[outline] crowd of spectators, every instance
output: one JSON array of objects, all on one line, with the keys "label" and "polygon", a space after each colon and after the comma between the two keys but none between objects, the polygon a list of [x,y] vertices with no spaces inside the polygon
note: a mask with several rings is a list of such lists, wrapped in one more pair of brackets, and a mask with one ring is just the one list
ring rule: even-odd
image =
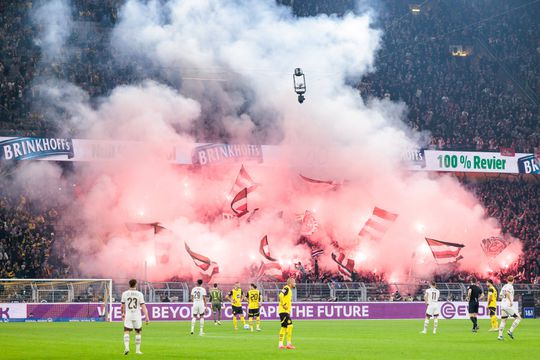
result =
[{"label": "crowd of spectators", "polygon": [[[431,146],[435,148],[471,148],[479,150],[497,150],[501,147],[513,147],[516,151],[531,152],[540,145],[539,68],[538,19],[540,6],[522,0],[510,2],[499,0],[443,0],[424,3],[413,12],[409,1],[381,0],[377,9],[379,14],[376,26],[384,30],[381,49],[377,56],[376,70],[362,79],[357,86],[363,97],[388,98],[408,105],[407,123],[414,130],[432,133]],[[118,64],[107,45],[112,27],[117,20],[118,9],[123,0],[72,0],[74,30],[64,49],[71,61],[63,63],[43,63],[35,39],[39,30],[29,19],[36,2],[26,0],[18,2],[0,2],[0,135],[39,135],[54,134],[55,126],[47,121],[41,106],[34,101],[37,95],[33,86],[42,76],[50,76],[77,84],[93,98],[105,94],[116,86],[138,80],[137,64]],[[52,252],[59,233],[54,228],[55,219],[61,210],[44,202],[29,201],[25,192],[10,193],[6,184],[0,184],[0,277],[60,277],[70,273],[61,256]],[[540,273],[540,208],[537,202],[540,194],[538,184],[522,181],[490,180],[468,185],[484,203],[490,215],[498,219],[504,232],[521,239],[524,244],[524,257],[504,271],[493,276],[501,278],[505,273],[520,274],[521,281],[535,281]],[[297,16],[311,16],[322,13],[341,15],[356,8],[353,0],[279,0],[281,4],[290,5]],[[318,281],[337,282],[344,280],[340,274],[319,271],[313,266],[305,265],[300,273],[302,281]],[[385,275],[368,272],[353,273],[353,281],[380,282]],[[443,279],[465,281],[468,274],[454,273]],[[452,56],[451,49],[462,49],[459,56]]]},{"label": "crowd of spectators", "polygon": [[[538,27],[537,20],[538,4],[512,10],[525,2],[509,2],[484,0],[471,2],[465,0],[429,2],[420,7],[418,12],[412,13],[408,1],[384,1],[385,9],[382,13],[381,24],[384,31],[382,48],[378,55],[375,72],[362,79],[358,87],[365,98],[372,96],[405,102],[408,107],[407,121],[409,126],[417,131],[428,130],[432,135],[431,148],[461,148],[483,150],[497,150],[501,147],[511,147],[518,151],[531,152],[540,142],[540,125],[538,77],[538,60],[539,56],[538,37],[529,33]],[[450,51],[457,47],[462,49],[460,54],[468,56],[453,56]]]},{"label": "crowd of spectators", "polygon": [[8,179],[3,176],[0,180],[0,278],[62,278],[68,276],[69,268],[63,261],[64,251],[54,251],[56,238],[55,231],[55,225],[60,215],[56,205],[48,199],[39,200],[38,192],[27,189],[23,191],[14,188]]},{"label": "crowd of spectators", "polygon": [[38,39],[40,29],[32,20],[32,14],[39,2],[27,0],[19,2],[9,1],[0,1],[0,135],[39,136],[55,135],[58,130],[56,122],[47,118],[47,104],[42,103],[38,85],[45,79],[52,78],[73,83],[85,90],[91,98],[103,95],[116,86],[137,80],[137,67],[127,63],[120,71],[118,66],[114,66],[115,60],[108,47],[110,32],[117,19],[117,11],[124,0],[76,0],[71,2],[72,7],[71,22],[72,32],[62,50],[63,54],[53,61],[43,61]]},{"label": "crowd of spectators", "polygon": [[468,186],[474,191],[485,207],[489,216],[496,218],[499,222],[503,234],[507,234],[521,240],[523,247],[523,254],[518,261],[493,276],[501,279],[507,275],[513,275],[523,282],[532,282],[537,283],[540,275],[540,206],[537,200],[540,195],[540,185],[537,181],[529,182],[522,180],[509,181],[500,179],[483,182]]},{"label": "crowd of spectators", "polygon": [[[59,221],[67,203],[51,201],[51,196],[41,197],[40,190],[29,187],[14,187],[9,177],[2,177],[0,184],[0,278],[64,278],[76,275],[77,269],[71,269],[66,261],[69,244],[64,238]],[[522,255],[517,261],[491,273],[481,272],[474,274],[450,268],[436,276],[436,281],[466,283],[472,274],[481,281],[490,278],[502,282],[507,275],[514,275],[519,283],[538,283],[540,275],[540,206],[537,201],[540,196],[540,184],[534,180],[514,179],[491,179],[480,181],[464,181],[464,185],[477,196],[486,209],[486,215],[495,218],[499,222],[502,233],[520,240],[523,246]],[[335,284],[345,281],[353,281],[376,284],[386,283],[385,273],[375,272],[370,269],[358,269],[349,277],[345,277],[339,272],[327,268],[321,269],[314,262],[297,265],[283,274],[283,278],[293,275],[301,282],[323,282]],[[385,286],[372,290],[378,299],[388,300],[389,288]],[[403,297],[409,300],[416,297],[407,293]],[[393,295],[392,300],[398,300],[397,293]],[[259,266],[254,266],[253,273],[255,274]]]},{"label": "crowd of spectators", "polygon": [[[424,3],[413,13],[411,2],[404,0],[392,1],[382,0],[374,4],[377,11],[377,26],[384,31],[381,49],[377,55],[376,70],[362,79],[357,85],[363,97],[388,98],[406,103],[409,109],[406,121],[411,128],[420,131],[426,130],[432,134],[431,148],[467,148],[498,151],[500,147],[512,147],[518,151],[531,152],[540,143],[540,79],[538,75],[540,49],[537,36],[540,5],[521,0],[512,2],[500,0],[444,0]],[[27,0],[20,2],[0,2],[0,65],[0,135],[38,135],[53,134],[57,130],[53,122],[47,121],[35,85],[42,78],[48,76],[78,84],[92,98],[106,94],[116,86],[140,80],[141,68],[114,57],[108,46],[111,30],[118,17],[118,10],[125,0],[72,0],[72,32],[65,46],[65,62],[43,62],[36,40],[40,29],[30,21],[36,2]],[[350,11],[363,11],[353,0],[276,0],[282,4],[290,6],[297,16],[313,16],[319,14],[336,14],[340,16]],[[468,56],[452,56],[449,49],[454,46],[461,46]]]}]

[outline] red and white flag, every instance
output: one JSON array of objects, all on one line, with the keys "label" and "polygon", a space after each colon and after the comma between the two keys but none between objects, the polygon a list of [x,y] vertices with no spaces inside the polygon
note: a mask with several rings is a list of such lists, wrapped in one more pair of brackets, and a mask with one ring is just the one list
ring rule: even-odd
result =
[{"label": "red and white flag", "polygon": [[307,183],[313,185],[321,185],[322,187],[323,188],[336,190],[342,186],[346,183],[346,181],[324,180],[320,180],[307,177],[301,174],[299,174],[300,178],[306,182]]},{"label": "red and white flag", "polygon": [[355,261],[351,259],[346,257],[344,253],[339,253],[339,256],[332,252],[331,256],[334,261],[338,264],[338,269],[342,275],[343,275],[349,278],[352,278],[352,274],[354,271]]},{"label": "red and white flag", "polygon": [[185,244],[185,248],[186,250],[193,260],[196,266],[205,271],[209,269],[211,265],[212,261],[207,257],[203,255],[197,253],[191,250],[186,241]]},{"label": "red and white flag", "polygon": [[312,249],[311,253],[311,257],[314,258],[316,258],[324,253],[324,249],[320,248],[314,248],[316,249]]},{"label": "red and white flag", "polygon": [[164,230],[169,230],[157,222],[153,222],[155,223],[125,223],[127,229],[131,232],[153,230],[154,234],[157,234]]},{"label": "red and white flag", "polygon": [[444,264],[455,263],[463,258],[460,254],[461,249],[465,246],[462,244],[454,243],[437,240],[429,238],[425,238],[425,239],[431,250],[437,264]]},{"label": "red and white flag", "polygon": [[274,258],[273,258],[270,253],[268,239],[266,234],[261,240],[260,243],[260,249],[259,249],[262,256],[266,258],[268,260],[274,262],[278,260]]},{"label": "red and white flag", "polygon": [[230,192],[230,197],[234,197],[245,188],[248,194],[249,193],[255,190],[258,184],[254,182],[245,169],[243,165],[242,165],[238,175],[232,188]]},{"label": "red and white flag", "polygon": [[256,278],[259,279],[265,276],[280,279],[283,275],[283,271],[281,265],[277,262],[273,262],[267,263],[261,262]]},{"label": "red and white flag", "polygon": [[[248,213],[247,204],[247,194],[255,190],[258,184],[254,182],[245,169],[243,165],[242,165],[238,175],[229,194],[229,198],[233,198],[232,199],[230,206],[233,212],[236,217],[240,217]],[[225,212],[224,217],[225,219]]]},{"label": "red and white flag", "polygon": [[302,217],[301,216],[302,221],[301,225],[300,234],[303,236],[309,236],[314,234],[317,230],[319,226],[319,225],[312,212],[308,210],[307,209]]},{"label": "red and white flag", "polygon": [[201,272],[201,276],[204,282],[209,282],[214,274],[219,273],[219,265],[215,262],[210,260],[210,258],[192,251],[185,241],[185,248],[186,250],[193,260],[196,266],[205,272]]},{"label": "red and white flag", "polygon": [[201,277],[204,283],[209,283],[214,275],[218,273],[219,273],[219,268],[217,263],[215,262],[211,262],[209,269],[206,272],[200,273]]},{"label": "red and white flag", "polygon": [[157,261],[161,264],[167,264],[169,261],[169,255],[171,246],[169,241],[161,236],[155,236],[158,234],[172,234],[174,233],[157,222],[153,223],[125,223],[127,229],[131,232],[139,232],[152,230],[154,234],[154,240],[155,256]]},{"label": "red and white flag", "polygon": [[382,239],[385,234],[395,221],[397,219],[398,215],[377,207],[375,207],[373,211],[372,215],[366,222],[363,227],[360,231],[358,235],[361,237],[367,237],[377,241]]},{"label": "red and white flag", "polygon": [[236,195],[231,202],[231,208],[233,212],[237,217],[241,217],[249,212],[248,209],[247,200],[247,196],[248,192],[246,187],[236,194]]}]

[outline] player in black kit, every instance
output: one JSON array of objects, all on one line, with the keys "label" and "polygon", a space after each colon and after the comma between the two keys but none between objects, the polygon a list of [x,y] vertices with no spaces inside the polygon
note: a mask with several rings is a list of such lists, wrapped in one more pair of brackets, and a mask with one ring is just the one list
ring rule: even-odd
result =
[{"label": "player in black kit", "polygon": [[477,332],[479,328],[477,320],[477,317],[479,309],[479,302],[484,296],[482,289],[477,285],[477,281],[475,277],[471,278],[471,283],[468,288],[467,296],[468,304],[468,310],[470,318],[473,324],[472,332]]}]

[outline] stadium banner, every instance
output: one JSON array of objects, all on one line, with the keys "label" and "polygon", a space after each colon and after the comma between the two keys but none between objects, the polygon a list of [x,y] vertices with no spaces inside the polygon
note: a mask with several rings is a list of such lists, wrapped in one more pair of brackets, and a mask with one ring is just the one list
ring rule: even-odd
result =
[{"label": "stadium banner", "polygon": [[[285,166],[296,167],[325,167],[332,168],[336,166],[335,160],[330,156],[332,152],[325,148],[308,148],[296,149],[292,147],[252,144],[192,143],[162,145],[157,146],[140,142],[59,138],[0,137],[0,159],[9,160],[90,161],[121,161],[131,158],[141,160],[159,157],[173,164],[186,165],[207,166],[246,162],[256,165],[275,167]],[[534,153],[515,153],[513,157],[497,152],[456,151],[417,149],[404,152],[402,159],[405,167],[413,171],[459,172],[522,174],[540,174],[540,163]]]},{"label": "stadium banner", "polygon": [[406,151],[402,156],[402,160],[405,165],[411,170],[425,170],[426,166],[426,161],[425,152],[430,150],[420,149]]},{"label": "stadium banner", "polygon": [[[441,302],[440,305],[440,318],[447,319],[469,319],[468,308],[468,302]],[[484,302],[480,304],[478,312],[478,318],[483,319],[490,319],[488,307],[487,309],[487,304],[488,303]],[[496,313],[499,318],[501,315],[501,303],[497,301],[497,306]],[[518,313],[519,311],[519,303],[514,300],[513,305],[514,310]]]},{"label": "stadium banner", "polygon": [[174,145],[166,146],[161,145],[158,150],[150,144],[146,144],[141,142],[131,141],[90,140],[84,139],[73,139],[74,149],[74,157],[68,161],[94,162],[123,161],[130,158],[140,160],[152,158],[158,156],[164,160],[174,163],[177,155],[177,150]]},{"label": "stadium banner", "polygon": [[23,303],[0,303],[0,321],[5,322],[18,320],[27,318],[27,305]]},{"label": "stadium banner", "polygon": [[458,172],[493,173],[524,174],[540,174],[540,168],[538,163],[537,163],[533,154],[517,153],[513,157],[504,156],[499,153],[493,152],[477,152],[453,151],[425,150],[425,156],[426,166],[424,170],[431,171]]},{"label": "stadium banner", "polygon": [[[291,315],[293,319],[302,320],[351,320],[414,319],[422,319],[425,315],[426,305],[422,302],[294,302]],[[0,304],[4,320],[11,321],[42,322],[83,321],[104,321],[105,309],[103,304],[91,303],[39,303],[37,304]],[[192,303],[147,303],[150,319],[154,321],[178,321],[191,319]],[[441,319],[468,319],[467,302],[440,302]],[[277,302],[263,303],[260,310],[262,319],[278,320],[279,316],[277,312]],[[109,320],[121,322],[121,308],[119,303],[109,304]],[[225,304],[222,311],[222,319],[232,319],[232,309],[230,304]],[[481,305],[479,311],[479,317],[489,319],[488,311],[485,305]],[[204,317],[210,319],[212,315],[209,304]],[[500,317],[500,303],[496,312]],[[518,304],[514,302],[514,308],[518,310]],[[247,311],[245,305],[243,311]]]},{"label": "stadium banner", "polygon": [[21,160],[42,159],[44,158],[48,160],[71,160],[74,156],[74,148],[72,139],[68,138],[43,138],[21,137],[14,137],[10,138],[0,137],[0,159],[9,160]]},{"label": "stadium banner", "polygon": [[25,322],[54,322],[77,321],[103,321],[104,320],[105,309],[103,304],[95,303],[27,303],[26,306],[26,317]]},{"label": "stadium banner", "polygon": [[226,163],[244,162],[251,161],[255,161],[259,163],[263,163],[263,153],[261,145],[229,144],[204,144],[202,145],[197,145],[192,152],[192,164],[197,165],[212,165]]}]

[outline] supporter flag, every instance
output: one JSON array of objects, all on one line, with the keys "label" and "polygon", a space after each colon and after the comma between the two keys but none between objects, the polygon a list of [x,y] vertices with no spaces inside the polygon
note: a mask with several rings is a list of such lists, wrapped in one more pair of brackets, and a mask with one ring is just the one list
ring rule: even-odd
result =
[{"label": "supporter flag", "polygon": [[248,223],[257,219],[260,218],[260,211],[259,213],[260,208],[255,208],[250,214],[247,218],[246,221]]},{"label": "supporter flag", "polygon": [[395,221],[397,219],[398,215],[377,207],[374,207],[372,215],[367,221],[364,226],[360,231],[358,235],[361,237],[367,237],[377,241],[382,239],[387,231]]},{"label": "supporter flag", "polygon": [[319,248],[317,249],[313,249],[311,252],[311,257],[314,258],[315,258],[323,254],[324,252],[324,250]]},{"label": "supporter flag", "polygon": [[303,236],[309,236],[314,234],[317,230],[319,226],[319,225],[312,212],[308,210],[306,210],[302,218],[302,222],[301,226],[300,233]]},{"label": "supporter flag", "polygon": [[266,258],[268,260],[273,262],[277,261],[275,258],[271,257],[269,249],[269,245],[267,237],[267,235],[266,235],[261,239],[260,243],[260,247],[259,250],[262,256]]},{"label": "supporter flag", "polygon": [[238,175],[232,188],[230,192],[230,196],[233,197],[245,189],[249,193],[255,190],[258,184],[254,182],[245,169],[243,165],[242,165]]},{"label": "supporter flag", "polygon": [[428,238],[425,239],[430,248],[435,259],[438,264],[446,264],[456,262],[462,259],[463,257],[459,255],[460,251],[465,246],[462,244],[447,242],[442,241]]},{"label": "supporter flag", "polygon": [[224,219],[228,220],[232,219],[236,217],[240,217],[248,213],[247,206],[247,194],[255,190],[258,184],[254,182],[245,169],[243,165],[242,165],[240,170],[234,183],[229,194],[229,198],[232,198],[232,201],[230,205],[233,212],[232,214],[225,212],[223,214]]},{"label": "supporter flag", "polygon": [[310,184],[317,185],[328,185],[327,188],[337,189],[345,183],[345,181],[324,180],[320,180],[311,178],[304,176],[301,174],[299,174],[300,178],[306,182]]},{"label": "supporter flag", "polygon": [[209,270],[204,273],[200,273],[202,279],[204,283],[209,283],[214,275],[218,273],[219,273],[219,268],[217,263],[215,262],[211,262],[210,265]]},{"label": "supporter flag", "polygon": [[491,257],[495,257],[501,253],[509,244],[509,242],[501,237],[497,237],[493,236],[493,237],[486,238],[482,240],[481,246],[483,250],[486,255]]},{"label": "supporter flag", "polygon": [[125,223],[127,229],[131,232],[135,232],[153,230],[154,236],[154,241],[155,255],[158,260],[160,264],[167,264],[169,261],[170,243],[160,237],[156,237],[155,235],[163,232],[164,231],[168,231],[171,233],[169,229],[168,229],[156,222],[154,223]]},{"label": "supporter flag", "polygon": [[261,264],[257,273],[257,279],[259,279],[263,277],[264,276],[268,276],[276,278],[281,279],[283,273],[281,265],[277,262],[273,262],[267,263],[261,262]]},{"label": "supporter flag", "polygon": [[336,185],[337,183],[331,180],[320,180],[314,179],[304,176],[301,174],[299,174],[300,178],[305,181],[311,184],[321,184],[332,185]]},{"label": "supporter flag", "polygon": [[185,243],[185,248],[188,253],[194,261],[195,265],[204,271],[208,270],[212,265],[212,261],[207,257],[197,253],[193,252],[188,245],[186,241]]},{"label": "supporter flag", "polygon": [[168,230],[166,228],[161,225],[157,222],[153,222],[155,223],[125,223],[127,229],[131,232],[143,231],[152,230],[154,231],[154,234],[157,234],[164,230]]},{"label": "supporter flag", "polygon": [[355,261],[349,258],[346,258],[345,254],[341,253],[340,252],[338,256],[334,253],[332,253],[331,256],[334,261],[338,264],[338,268],[341,274],[345,276],[345,277],[352,278],[352,274],[354,271]]},{"label": "supporter flag", "polygon": [[231,208],[233,212],[237,217],[241,217],[246,214],[248,213],[247,196],[248,192],[246,187],[237,194],[236,195],[231,202]]}]

